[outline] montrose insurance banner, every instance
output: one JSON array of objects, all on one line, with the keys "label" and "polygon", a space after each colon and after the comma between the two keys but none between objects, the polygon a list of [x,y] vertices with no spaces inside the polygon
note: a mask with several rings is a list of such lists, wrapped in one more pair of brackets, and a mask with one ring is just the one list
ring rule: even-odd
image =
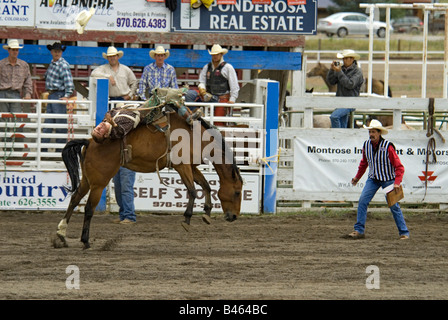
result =
[{"label": "montrose insurance banner", "polygon": [[[335,135],[329,131],[317,134],[306,134],[298,136],[294,139],[294,174],[293,185],[294,191],[305,194],[316,194],[325,195],[324,200],[335,200],[338,195],[342,196],[340,200],[348,200],[355,201],[359,198],[368,175],[368,169],[356,186],[351,186],[351,179],[356,175],[362,156],[362,147],[368,136],[367,130],[362,130],[359,134]],[[444,144],[436,136],[436,163],[429,163],[426,171],[427,153],[430,162],[434,159],[431,150],[427,150],[428,139],[424,131],[397,131],[383,137],[395,145],[398,155],[405,169],[403,181],[403,188],[405,195],[404,201],[425,201],[435,203],[446,203],[448,190],[448,146]],[[379,191],[374,199],[379,200],[384,200],[384,193]],[[427,188],[425,197],[425,176],[428,177]]]}]

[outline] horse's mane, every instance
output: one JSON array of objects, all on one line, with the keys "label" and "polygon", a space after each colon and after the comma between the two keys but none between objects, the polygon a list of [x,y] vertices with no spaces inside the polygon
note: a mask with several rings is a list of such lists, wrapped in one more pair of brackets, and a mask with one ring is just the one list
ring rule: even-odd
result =
[{"label": "horse's mane", "polygon": [[240,171],[236,163],[235,155],[226,142],[220,131],[215,127],[205,120],[201,118],[197,119],[200,121],[202,127],[203,127],[211,133],[211,134],[215,139],[215,141],[220,140],[221,140],[222,145],[222,149],[224,153],[224,155],[232,154],[232,176],[234,179],[238,179],[242,182],[243,180],[240,174]]}]

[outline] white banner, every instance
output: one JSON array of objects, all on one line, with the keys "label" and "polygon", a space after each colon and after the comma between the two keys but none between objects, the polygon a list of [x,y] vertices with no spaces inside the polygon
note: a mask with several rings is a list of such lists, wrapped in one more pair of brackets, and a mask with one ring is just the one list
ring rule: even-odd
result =
[{"label": "white banner", "polygon": [[[362,145],[368,138],[367,129],[356,132],[349,130],[345,133],[339,129],[321,130],[310,130],[294,139],[294,172],[293,187],[295,191],[312,194],[317,193],[327,195],[323,200],[330,200],[332,194],[349,195],[344,198],[352,201],[359,198],[368,175],[368,169],[356,187],[351,185],[351,179],[356,175],[362,156]],[[404,201],[420,201],[424,198],[425,190],[425,183],[426,159],[428,139],[424,131],[393,131],[384,137],[395,145],[399,157],[405,168],[405,172],[403,180],[403,188],[405,195]],[[440,138],[436,137],[436,163],[428,165],[427,176],[428,176],[427,191],[425,202],[448,202],[447,196],[448,184],[448,145],[442,143]],[[376,199],[384,196],[380,191]],[[432,162],[432,155],[428,158]],[[344,200],[342,196],[340,200]]]},{"label": "white banner", "polygon": [[0,2],[0,26],[9,26],[30,27],[34,27],[35,5],[37,1],[31,0],[5,0]]},{"label": "white banner", "polygon": [[73,29],[75,32],[75,20],[78,14],[83,10],[88,10],[87,3],[94,3],[96,7],[95,13],[87,24],[85,30],[116,31],[148,32],[169,32],[171,23],[171,13],[164,3],[158,3],[142,1],[139,2],[124,0],[85,1],[79,0],[38,0],[36,6],[36,19],[35,23],[36,27],[48,29]]},{"label": "white banner", "polygon": [[[186,187],[182,182],[177,172],[161,172],[161,176],[163,180],[168,186],[161,184],[157,173],[137,173],[134,188],[134,201],[136,211],[175,212],[184,212],[188,201],[188,196]],[[242,196],[241,213],[253,213],[258,214],[260,209],[260,203],[261,199],[260,192],[260,176],[256,174],[241,174],[244,181]],[[213,173],[203,173],[209,183],[212,190],[211,194],[213,206],[212,212],[222,212],[220,202],[218,197],[219,183],[219,178],[217,174]],[[194,207],[194,212],[202,212],[205,200],[203,191],[197,184],[197,196]]]},{"label": "white banner", "polygon": [[70,200],[70,196],[63,186],[72,185],[67,179],[67,172],[40,172],[0,171],[0,210],[66,210]]}]

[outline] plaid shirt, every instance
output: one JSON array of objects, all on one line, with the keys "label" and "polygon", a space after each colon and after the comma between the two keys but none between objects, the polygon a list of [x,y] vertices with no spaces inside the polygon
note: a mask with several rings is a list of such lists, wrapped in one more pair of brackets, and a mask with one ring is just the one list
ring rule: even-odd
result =
[{"label": "plaid shirt", "polygon": [[73,94],[74,90],[74,85],[72,76],[69,64],[65,59],[61,57],[58,61],[52,61],[47,70],[45,74],[45,86],[46,90],[53,91],[65,91],[65,97],[69,97]]},{"label": "plaid shirt", "polygon": [[139,87],[137,93],[143,100],[146,100],[146,92],[151,93],[153,89],[158,88],[178,88],[177,79],[175,69],[171,65],[164,63],[162,67],[160,68],[157,67],[155,62],[148,65],[144,68],[142,76],[139,83]]}]

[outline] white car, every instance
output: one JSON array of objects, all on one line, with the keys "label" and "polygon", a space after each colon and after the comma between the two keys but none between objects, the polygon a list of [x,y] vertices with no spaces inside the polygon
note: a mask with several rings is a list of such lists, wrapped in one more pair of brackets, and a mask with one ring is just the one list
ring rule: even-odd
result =
[{"label": "white car", "polygon": [[[330,37],[336,34],[342,38],[348,35],[369,35],[369,16],[363,13],[349,12],[344,12],[342,13],[335,13],[325,18],[319,19],[317,27],[317,32],[324,33]],[[386,33],[386,23],[378,21],[373,21],[374,34],[381,38],[384,38]],[[389,30],[393,30],[392,25]]]}]

